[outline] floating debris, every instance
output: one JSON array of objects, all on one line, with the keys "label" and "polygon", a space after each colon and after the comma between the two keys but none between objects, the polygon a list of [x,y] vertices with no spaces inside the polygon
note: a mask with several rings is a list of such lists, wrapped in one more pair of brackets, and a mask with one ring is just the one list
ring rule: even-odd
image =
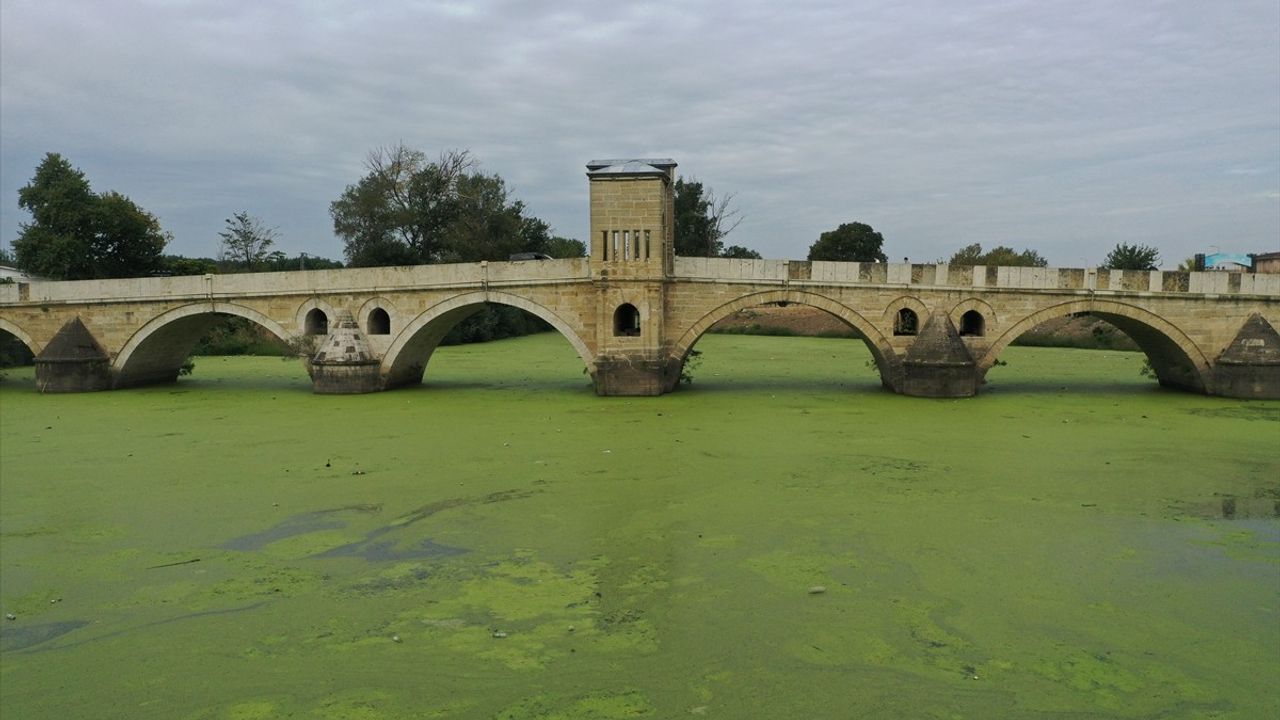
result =
[{"label": "floating debris", "polygon": [[144,569],[154,569],[171,567],[185,565],[200,562],[200,557],[191,559],[151,566]]},{"label": "floating debris", "polygon": [[507,633],[503,631],[495,631],[491,634],[493,638],[500,639],[508,637]]},{"label": "floating debris", "polygon": [[6,613],[5,617],[9,620],[16,620],[16,616],[12,613]]},{"label": "floating debris", "polygon": [[396,643],[401,643],[402,641],[399,635],[396,634],[392,635],[391,640]]},{"label": "floating debris", "polygon": [[808,588],[808,594],[813,595],[822,594],[826,592],[827,588],[824,586],[819,585],[815,585]]}]

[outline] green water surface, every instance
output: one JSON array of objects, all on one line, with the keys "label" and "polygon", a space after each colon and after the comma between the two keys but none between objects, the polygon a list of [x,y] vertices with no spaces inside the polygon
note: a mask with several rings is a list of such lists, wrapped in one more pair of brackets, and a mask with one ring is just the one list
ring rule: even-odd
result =
[{"label": "green water surface", "polygon": [[845,340],[708,335],[693,385],[662,398],[597,398],[568,343],[550,335],[438,350],[423,387],[352,397],[314,396],[299,364],[271,358],[199,358],[194,375],[171,386],[84,395],[37,395],[29,371],[12,371],[0,388],[0,605],[16,618],[0,623],[0,717],[9,718],[1265,718],[1280,717],[1280,403],[1211,398],[1161,390],[1138,374],[1140,354],[1012,347],[979,398],[942,402],[882,392],[861,343]]}]

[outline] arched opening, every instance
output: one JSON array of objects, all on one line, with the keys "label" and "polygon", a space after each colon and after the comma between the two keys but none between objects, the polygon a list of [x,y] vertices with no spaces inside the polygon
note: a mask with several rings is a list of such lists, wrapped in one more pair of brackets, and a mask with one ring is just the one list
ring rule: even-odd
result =
[{"label": "arched opening", "polygon": [[613,336],[638,337],[641,333],[641,322],[639,310],[633,305],[629,303],[624,303],[615,310],[613,317]]},{"label": "arched opening", "polygon": [[33,364],[35,354],[23,339],[5,329],[0,328],[0,367],[11,367],[24,366]]},{"label": "arched opening", "polygon": [[368,315],[366,332],[370,335],[386,335],[390,334],[391,328],[391,323],[389,313],[384,309],[379,307],[372,310]]},{"label": "arched opening", "polygon": [[918,333],[919,325],[919,319],[917,313],[913,310],[909,308],[900,308],[895,316],[894,327],[894,336],[913,336]]},{"label": "arched opening", "polygon": [[988,389],[1016,388],[1065,390],[1073,389],[1106,391],[1150,387],[1153,380],[1162,386],[1205,393],[1205,375],[1209,364],[1195,344],[1170,323],[1144,309],[1121,303],[1095,300],[1072,302],[1042,310],[1016,323],[995,340],[978,364],[984,377],[991,368],[998,367],[999,382],[992,381]]},{"label": "arched opening", "polygon": [[691,326],[674,346],[672,358],[681,363],[680,379],[698,391],[732,387],[853,389],[862,386],[870,390],[878,385],[897,391],[902,377],[901,363],[881,331],[856,312],[841,303],[813,293],[793,291],[772,291],[746,296],[713,310]]},{"label": "arched opening", "polygon": [[[592,368],[594,356],[570,325],[549,309],[516,295],[491,291],[458,296],[428,309],[397,332],[383,359],[382,372],[388,388],[421,383],[429,362],[436,357],[467,358],[466,362],[436,363],[442,367],[431,375],[432,384],[516,384],[588,388],[582,367]],[[564,337],[579,359],[579,363],[566,363],[567,349],[555,337],[556,333]],[[507,340],[511,343],[486,343],[487,340]],[[542,332],[552,329],[558,333]]]},{"label": "arched opening", "polygon": [[[188,306],[170,311],[146,324],[128,341],[113,362],[114,386],[118,388],[172,382],[198,365],[193,375],[198,381],[264,384],[281,383],[306,387],[308,379],[303,367],[296,362],[284,363],[280,360],[297,357],[297,352],[287,340],[285,331],[277,323],[249,308],[222,304],[217,312],[209,311],[208,305]],[[204,360],[218,356],[220,361]]]},{"label": "arched opening", "polygon": [[[34,352],[24,339],[4,328],[0,328],[0,380],[8,381],[22,379],[32,378],[34,370]],[[25,368],[31,368],[30,373]]]},{"label": "arched opening", "polygon": [[327,335],[329,331],[329,319],[325,312],[318,308],[313,308],[307,312],[304,323],[305,333],[308,335]]},{"label": "arched opening", "polygon": [[985,334],[985,320],[981,313],[975,310],[969,310],[962,314],[958,332],[960,336],[969,336],[980,337]]}]

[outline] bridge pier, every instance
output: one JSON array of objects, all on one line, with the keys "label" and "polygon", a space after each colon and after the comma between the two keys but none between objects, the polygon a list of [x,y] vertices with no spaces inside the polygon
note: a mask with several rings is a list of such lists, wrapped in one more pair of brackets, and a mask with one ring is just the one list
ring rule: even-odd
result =
[{"label": "bridge pier", "polygon": [[1211,386],[1213,394],[1227,397],[1251,399],[1280,399],[1280,334],[1259,314],[1255,313],[1247,319],[1231,343],[1218,358],[1214,366]]},{"label": "bridge pier", "polygon": [[646,356],[607,356],[596,359],[593,381],[596,394],[602,396],[657,396],[671,391],[679,381],[680,364],[668,358],[658,358]]},{"label": "bridge pier", "polygon": [[318,394],[361,394],[379,391],[383,388],[380,373],[381,360],[374,356],[367,341],[359,329],[350,311],[343,311],[339,316],[335,328],[324,340],[311,362],[311,375],[314,392]]},{"label": "bridge pier", "polygon": [[916,340],[907,351],[903,364],[902,394],[915,397],[942,398],[970,397],[976,395],[981,375],[976,364],[947,313],[935,310],[926,321]]},{"label": "bridge pier", "polygon": [[61,327],[54,337],[34,359],[37,389],[43,393],[84,392],[108,390],[112,387],[109,358],[106,352],[77,315]]}]

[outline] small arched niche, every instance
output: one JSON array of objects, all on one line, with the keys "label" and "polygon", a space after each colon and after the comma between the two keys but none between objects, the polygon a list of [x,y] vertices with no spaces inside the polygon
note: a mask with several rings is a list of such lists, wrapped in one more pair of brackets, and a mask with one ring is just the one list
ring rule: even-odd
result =
[{"label": "small arched niche", "polygon": [[385,309],[379,307],[372,310],[369,314],[366,323],[366,331],[368,335],[390,335],[391,325],[389,314]]},{"label": "small arched niche", "polygon": [[311,335],[327,335],[329,331],[329,320],[324,311],[318,308],[313,308],[306,314],[304,326],[306,334]]},{"label": "small arched niche", "polygon": [[919,321],[917,313],[913,310],[909,308],[901,308],[897,313],[895,318],[893,335],[898,336],[912,336],[916,335],[918,331]]},{"label": "small arched niche", "polygon": [[640,313],[637,308],[629,303],[624,303],[615,310],[613,320],[614,336],[631,337],[638,337],[641,333]]},{"label": "small arched niche", "polygon": [[968,310],[961,317],[958,332],[960,336],[967,336],[980,337],[985,334],[985,320],[981,313],[976,310]]}]

